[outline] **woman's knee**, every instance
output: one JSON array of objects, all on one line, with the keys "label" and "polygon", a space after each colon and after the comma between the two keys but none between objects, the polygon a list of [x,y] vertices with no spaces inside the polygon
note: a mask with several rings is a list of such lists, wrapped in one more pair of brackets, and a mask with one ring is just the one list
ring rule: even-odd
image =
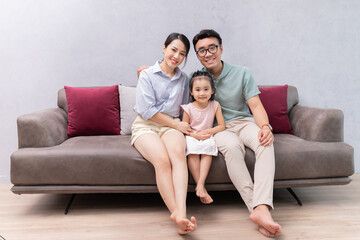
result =
[{"label": "woman's knee", "polygon": [[162,155],[164,156],[159,156],[156,160],[152,161],[154,167],[156,171],[171,171],[171,164],[170,160],[168,156]]}]

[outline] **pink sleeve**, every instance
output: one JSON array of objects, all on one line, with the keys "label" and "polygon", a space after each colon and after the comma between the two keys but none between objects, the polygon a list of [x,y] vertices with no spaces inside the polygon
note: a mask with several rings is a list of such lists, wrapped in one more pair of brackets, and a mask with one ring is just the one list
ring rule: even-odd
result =
[{"label": "pink sleeve", "polygon": [[185,112],[190,116],[189,109],[189,104],[185,104],[187,105],[181,105],[181,107],[184,111]]},{"label": "pink sleeve", "polygon": [[217,109],[219,105],[219,103],[218,102],[214,100],[212,104],[212,107],[215,113],[216,113]]}]

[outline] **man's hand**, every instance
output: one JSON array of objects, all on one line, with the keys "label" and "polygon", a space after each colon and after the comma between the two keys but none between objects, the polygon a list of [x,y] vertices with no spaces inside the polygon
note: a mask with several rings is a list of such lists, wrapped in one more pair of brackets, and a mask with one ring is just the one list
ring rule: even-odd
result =
[{"label": "man's hand", "polygon": [[272,144],[274,140],[274,136],[272,132],[268,126],[264,126],[258,133],[258,138],[261,145],[262,146],[268,146]]},{"label": "man's hand", "polygon": [[141,72],[142,71],[150,67],[145,65],[144,66],[140,66],[137,70],[137,75],[138,79]]}]

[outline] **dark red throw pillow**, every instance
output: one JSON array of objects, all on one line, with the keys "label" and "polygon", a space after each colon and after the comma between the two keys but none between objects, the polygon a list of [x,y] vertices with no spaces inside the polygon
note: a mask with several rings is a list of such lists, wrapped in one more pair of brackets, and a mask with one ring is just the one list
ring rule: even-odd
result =
[{"label": "dark red throw pillow", "polygon": [[283,86],[267,87],[259,88],[261,93],[259,96],[264,107],[267,113],[270,123],[273,128],[273,133],[278,133],[293,134],[290,123],[287,113],[287,92],[288,84]]},{"label": "dark red throw pillow", "polygon": [[90,88],[82,88],[65,86],[68,110],[68,127],[67,132],[69,137],[89,135],[119,135],[120,133],[119,98],[118,85],[108,87]]}]

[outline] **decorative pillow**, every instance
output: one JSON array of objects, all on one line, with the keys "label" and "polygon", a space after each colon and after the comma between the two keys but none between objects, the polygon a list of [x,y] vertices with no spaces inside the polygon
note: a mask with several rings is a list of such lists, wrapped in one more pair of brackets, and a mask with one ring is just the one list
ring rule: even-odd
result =
[{"label": "decorative pillow", "polygon": [[108,87],[92,88],[80,88],[64,86],[67,100],[68,112],[68,127],[67,132],[69,137],[85,135],[120,135],[119,100],[118,85]]},{"label": "decorative pillow", "polygon": [[131,134],[131,127],[134,121],[138,114],[134,111],[133,110],[134,107],[136,102],[136,87],[131,87],[119,85],[120,107],[121,129],[121,135],[127,135]]},{"label": "decorative pillow", "polygon": [[273,133],[280,133],[293,134],[290,123],[287,113],[287,92],[288,84],[283,86],[267,87],[259,88],[261,93],[259,96],[264,107],[267,113],[270,123],[273,128]]}]

